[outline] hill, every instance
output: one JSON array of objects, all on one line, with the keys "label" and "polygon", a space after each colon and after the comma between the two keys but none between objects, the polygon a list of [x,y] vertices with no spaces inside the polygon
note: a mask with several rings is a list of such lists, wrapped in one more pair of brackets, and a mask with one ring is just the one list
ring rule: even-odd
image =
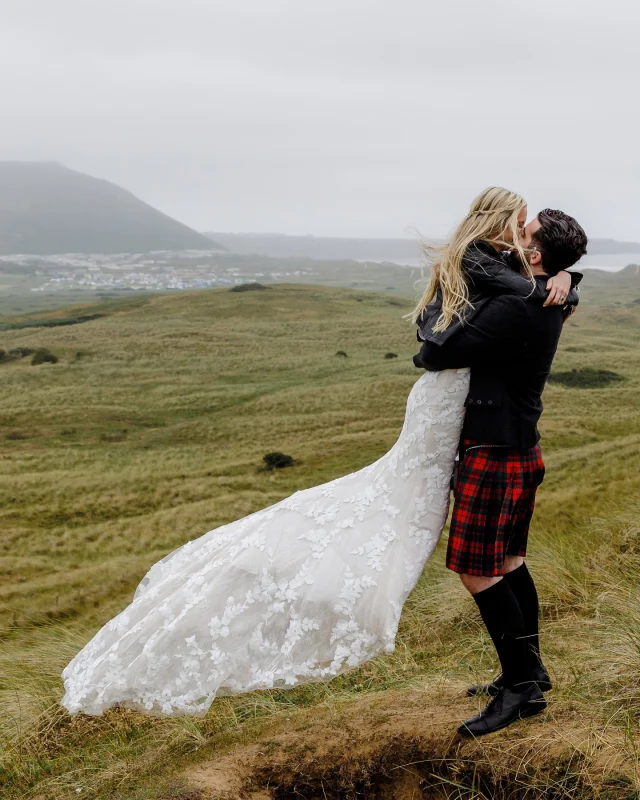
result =
[{"label": "hill", "polygon": [[214,249],[221,245],[141,201],[128,191],[112,183],[77,172],[54,162],[0,162],[0,254],[27,253],[36,254],[146,252],[153,250]]},{"label": "hill", "polygon": [[[414,236],[403,239],[348,238],[304,236],[291,236],[283,234],[237,233],[207,233],[203,234],[216,240],[234,253],[246,255],[250,254],[274,257],[305,257],[322,260],[329,259],[347,259],[381,261],[386,260],[391,261],[413,263],[420,257],[420,247],[417,232]],[[615,241],[610,239],[591,239],[589,243],[589,256],[631,253],[640,253],[640,243]]]},{"label": "hill", "polygon": [[[546,715],[475,743],[456,740],[454,726],[479,706],[463,690],[495,669],[493,649],[456,577],[444,568],[444,538],[403,610],[396,650],[330,683],[216,699],[206,719],[159,719],[115,709],[100,718],[70,717],[60,709],[60,670],[96,630],[129,602],[133,589],[151,564],[185,541],[304,489],[367,465],[391,448],[401,429],[408,392],[415,381],[413,329],[401,317],[413,301],[387,294],[309,285],[272,284],[269,291],[234,292],[224,289],[134,299],[57,312],[0,333],[1,349],[48,347],[59,362],[32,367],[28,357],[0,362],[0,549],[3,579],[0,586],[0,752],[0,792],[5,799],[87,797],[99,800],[196,800],[250,798],[460,797],[522,800],[535,797],[625,800],[637,797],[640,703],[639,612],[640,538],[637,501],[640,490],[640,307],[626,290],[613,297],[595,289],[564,331],[556,369],[602,368],[618,372],[624,380],[596,389],[548,385],[542,424],[547,476],[539,495],[528,561],[539,585],[543,613],[542,642],[555,683]],[[295,457],[296,466],[272,472],[261,471],[263,454],[277,450]]]},{"label": "hill", "polygon": [[611,239],[590,239],[588,249],[590,255],[606,255],[632,253],[636,253],[640,252],[640,243],[634,242],[622,242]]}]

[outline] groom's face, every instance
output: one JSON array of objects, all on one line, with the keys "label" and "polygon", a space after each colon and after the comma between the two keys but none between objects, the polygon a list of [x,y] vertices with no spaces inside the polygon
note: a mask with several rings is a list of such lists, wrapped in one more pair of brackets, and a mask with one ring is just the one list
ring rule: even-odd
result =
[{"label": "groom's face", "polygon": [[541,227],[541,223],[536,215],[524,228],[524,231],[519,242],[524,249],[528,249],[531,245],[533,236],[537,230]]}]

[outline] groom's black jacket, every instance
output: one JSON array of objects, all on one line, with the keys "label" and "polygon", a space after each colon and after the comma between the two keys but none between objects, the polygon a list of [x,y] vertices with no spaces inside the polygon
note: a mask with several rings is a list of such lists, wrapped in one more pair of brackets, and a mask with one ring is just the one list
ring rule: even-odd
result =
[{"label": "groom's black jacket", "polygon": [[[502,295],[490,299],[474,319],[442,345],[426,341],[414,359],[415,366],[437,371],[450,368],[471,367],[470,389],[465,404],[467,408],[461,437],[489,444],[501,444],[521,448],[533,447],[540,440],[537,424],[543,409],[541,397],[557,347],[563,324],[563,312],[560,306],[542,307],[513,296]],[[537,278],[546,283],[547,278]]]}]

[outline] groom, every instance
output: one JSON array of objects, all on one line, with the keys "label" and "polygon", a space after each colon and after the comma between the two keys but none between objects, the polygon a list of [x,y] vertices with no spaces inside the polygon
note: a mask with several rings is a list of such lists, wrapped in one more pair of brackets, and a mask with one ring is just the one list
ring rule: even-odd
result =
[{"label": "groom", "polygon": [[[544,476],[537,423],[542,411],[541,395],[554,358],[567,310],[559,306],[546,307],[504,294],[491,299],[475,318],[441,346],[425,341],[413,364],[431,370],[472,367],[454,494],[455,499],[448,544],[447,566],[458,574],[475,601],[497,651],[503,673],[491,684],[469,688],[468,695],[487,693],[493,698],[481,713],[463,723],[458,730],[464,736],[478,736],[496,731],[519,719],[541,713],[547,705],[542,694],[552,686],[540,657],[538,633],[538,599],[535,585],[525,563],[528,531],[537,489]],[[536,281],[543,281],[576,263],[586,252],[587,236],[576,220],[558,210],[546,209],[527,225],[523,242]]]}]

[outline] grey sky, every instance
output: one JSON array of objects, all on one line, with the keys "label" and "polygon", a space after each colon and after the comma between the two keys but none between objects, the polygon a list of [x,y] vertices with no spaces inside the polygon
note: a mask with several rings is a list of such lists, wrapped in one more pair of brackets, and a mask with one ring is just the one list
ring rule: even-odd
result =
[{"label": "grey sky", "polygon": [[464,212],[473,196],[488,184],[503,184],[527,196],[532,211],[551,204],[577,216],[591,235],[640,240],[640,169],[638,104],[640,5],[634,0],[539,0],[533,3],[504,0],[166,0],[23,0],[3,3],[0,33],[0,92],[3,108],[0,159],[53,160],[124,186],[144,200],[200,230],[269,231],[347,236],[401,236],[408,225],[430,235],[444,235]]}]

